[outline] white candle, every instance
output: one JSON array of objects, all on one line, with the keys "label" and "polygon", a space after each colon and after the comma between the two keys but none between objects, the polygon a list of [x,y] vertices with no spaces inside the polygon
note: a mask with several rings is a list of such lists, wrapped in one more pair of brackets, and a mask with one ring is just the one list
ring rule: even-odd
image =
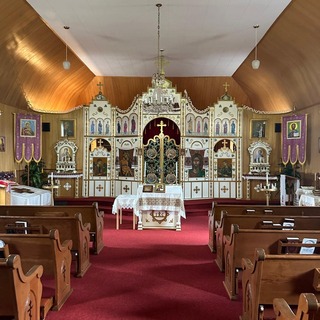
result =
[{"label": "white candle", "polygon": [[177,178],[177,171],[178,173],[177,168],[177,161],[175,164],[176,169],[175,167],[176,175]]},{"label": "white candle", "polygon": [[269,175],[267,171],[266,176],[266,183],[267,187],[269,184],[268,175]]}]

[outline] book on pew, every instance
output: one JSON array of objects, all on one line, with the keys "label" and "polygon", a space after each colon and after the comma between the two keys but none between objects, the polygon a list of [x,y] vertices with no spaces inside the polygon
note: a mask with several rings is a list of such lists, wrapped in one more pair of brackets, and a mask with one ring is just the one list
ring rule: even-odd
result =
[{"label": "book on pew", "polygon": [[311,238],[305,238],[302,240],[302,244],[307,244],[310,246],[302,247],[301,246],[300,253],[301,254],[313,254],[315,250],[315,246],[311,246],[309,245],[317,244],[317,239]]},{"label": "book on pew", "polygon": [[15,221],[15,223],[14,224],[10,224],[6,225],[6,233],[11,234],[27,234],[28,232],[27,227],[28,229],[28,222],[26,221]]},{"label": "book on pew", "polygon": [[260,226],[260,228],[265,229],[272,229],[273,225],[273,221],[271,220],[262,220]]},{"label": "book on pew", "polygon": [[300,250],[300,246],[290,246],[290,244],[299,244],[300,242],[300,241],[299,237],[287,237],[287,244],[289,244],[285,249],[285,253],[290,254],[298,254]]},{"label": "book on pew", "polygon": [[290,218],[285,218],[282,224],[283,228],[281,229],[286,230],[293,230],[294,228],[294,219]]},{"label": "book on pew", "polygon": [[264,212],[266,214],[273,214],[273,210],[271,209],[265,209]]}]

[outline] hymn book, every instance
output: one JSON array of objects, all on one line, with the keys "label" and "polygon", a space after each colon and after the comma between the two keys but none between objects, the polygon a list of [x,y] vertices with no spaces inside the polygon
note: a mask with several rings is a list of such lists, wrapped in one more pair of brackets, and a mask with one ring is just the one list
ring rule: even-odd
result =
[{"label": "hymn book", "polygon": [[309,245],[317,244],[317,239],[311,238],[305,238],[302,240],[302,244],[307,244],[310,246],[302,247],[301,246],[300,253],[301,254],[313,254],[315,250],[315,246],[311,246]]}]

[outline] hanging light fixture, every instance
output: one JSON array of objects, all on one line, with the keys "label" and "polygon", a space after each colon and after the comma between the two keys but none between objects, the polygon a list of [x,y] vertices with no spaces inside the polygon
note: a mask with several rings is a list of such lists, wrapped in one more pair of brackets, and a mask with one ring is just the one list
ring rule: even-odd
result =
[{"label": "hanging light fixture", "polygon": [[166,88],[166,80],[164,71],[163,66],[164,57],[163,56],[163,49],[160,49],[160,9],[163,5],[159,3],[155,5],[158,9],[158,21],[157,34],[158,38],[157,49],[157,72],[153,74],[152,79],[152,86],[153,90],[147,94],[144,95],[143,100],[143,106],[148,109],[148,111],[159,113],[160,112],[164,112],[173,107],[175,98],[173,94],[170,91],[170,89]]},{"label": "hanging light fixture", "polygon": [[259,69],[260,64],[260,60],[258,60],[257,55],[257,31],[259,27],[259,25],[254,25],[253,27],[255,30],[255,57],[253,61],[252,62],[252,68],[255,70]]},{"label": "hanging light fixture", "polygon": [[[68,52],[68,47],[66,43],[66,58],[64,62],[63,60],[63,67],[65,70],[69,70],[71,65],[69,61],[68,60],[67,54]],[[68,30],[71,28],[68,26],[64,26],[64,29]]]}]

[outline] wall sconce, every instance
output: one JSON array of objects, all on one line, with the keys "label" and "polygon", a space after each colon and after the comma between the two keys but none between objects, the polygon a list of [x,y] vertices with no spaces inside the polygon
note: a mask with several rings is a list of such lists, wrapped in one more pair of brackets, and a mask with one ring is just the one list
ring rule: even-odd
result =
[{"label": "wall sconce", "polygon": [[257,31],[259,27],[259,25],[254,25],[253,27],[255,30],[255,58],[252,62],[252,68],[255,70],[259,69],[260,64],[260,60],[258,60],[257,55]]}]

